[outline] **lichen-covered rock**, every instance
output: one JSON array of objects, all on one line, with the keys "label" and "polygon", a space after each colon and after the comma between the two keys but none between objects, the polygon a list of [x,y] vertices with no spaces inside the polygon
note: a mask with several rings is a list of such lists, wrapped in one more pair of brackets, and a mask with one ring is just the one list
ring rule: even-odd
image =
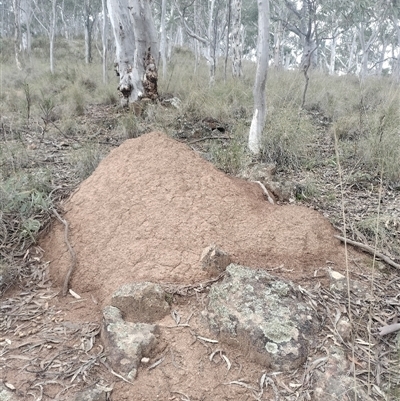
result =
[{"label": "lichen-covered rock", "polygon": [[308,340],[314,336],[318,327],[318,321],[313,310],[299,299],[300,294],[291,283],[283,281],[262,270],[250,269],[239,265],[231,264],[226,268],[226,275],[221,283],[213,284],[210,290],[207,309],[205,313],[211,329],[218,332],[222,341],[235,342],[243,349],[247,350],[250,358],[272,368],[287,371],[297,368],[306,360],[308,352]]},{"label": "lichen-covered rock", "polygon": [[318,401],[322,400],[327,401],[364,401],[371,400],[363,390],[355,382],[353,377],[348,375],[349,369],[349,364],[343,351],[343,350],[335,346],[331,346],[327,349],[329,353],[326,364],[324,364],[323,369],[314,371],[314,383],[313,400]]},{"label": "lichen-covered rock", "polygon": [[146,282],[142,282],[140,283],[135,283],[127,284],[119,288],[112,296],[111,305],[119,309],[122,313],[123,318],[127,321],[131,322],[152,323],[166,316],[171,309],[166,301],[166,295],[163,289],[157,284]]},{"label": "lichen-covered rock", "polygon": [[216,245],[211,245],[203,249],[202,254],[200,260],[202,264],[202,268],[208,271],[212,275],[217,275],[224,271],[225,271],[226,267],[232,262],[231,257],[225,252],[219,249]]},{"label": "lichen-covered rock", "polygon": [[103,309],[103,324],[101,336],[104,343],[108,357],[108,361],[116,372],[123,375],[129,380],[134,380],[137,374],[137,369],[142,358],[150,353],[156,343],[158,331],[158,326],[144,323],[133,323],[124,321],[121,313],[118,308],[112,306],[108,306]]}]

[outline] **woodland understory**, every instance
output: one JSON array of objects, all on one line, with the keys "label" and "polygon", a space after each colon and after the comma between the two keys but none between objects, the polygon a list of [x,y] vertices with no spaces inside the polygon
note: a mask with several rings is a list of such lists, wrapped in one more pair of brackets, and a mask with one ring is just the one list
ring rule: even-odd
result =
[{"label": "woodland understory", "polygon": [[[220,50],[215,53],[193,52],[197,42],[185,36],[183,26],[169,25],[173,41],[168,56],[168,68],[160,75],[158,84],[159,100],[137,102],[122,108],[117,88],[118,83],[109,60],[104,60],[101,44],[101,26],[94,24],[96,53],[90,56],[81,35],[71,38],[54,37],[54,49],[48,47],[49,38],[37,37],[32,41],[31,59],[20,58],[22,69],[16,69],[14,40],[1,38],[0,145],[0,271],[2,293],[11,288],[31,289],[44,280],[44,272],[37,268],[40,261],[28,252],[61,211],[60,205],[95,168],[108,153],[127,139],[138,137],[150,131],[160,131],[184,143],[227,174],[248,178],[258,169],[265,167],[274,173],[269,178],[277,185],[288,190],[288,196],[274,198],[277,203],[301,204],[319,211],[337,228],[338,234],[367,247],[372,253],[369,269],[357,278],[369,284],[374,297],[369,304],[360,305],[353,299],[353,313],[361,320],[366,313],[379,324],[395,323],[398,315],[398,279],[400,259],[400,115],[398,111],[400,92],[395,66],[397,46],[395,42],[388,70],[380,61],[384,39],[392,35],[364,28],[379,57],[362,65],[364,51],[350,41],[341,51],[348,56],[349,49],[359,54],[339,68],[349,74],[340,76],[331,73],[342,63],[328,52],[329,40],[325,40],[325,54],[318,54],[318,67],[299,71],[296,60],[302,59],[303,41],[286,38],[286,47],[281,44],[275,68],[271,62],[267,83],[267,117],[260,154],[256,156],[248,151],[248,138],[253,112],[252,88],[254,83],[255,64],[243,58],[238,75],[232,76],[225,71],[240,68]],[[393,333],[383,341],[393,360],[376,361],[372,355],[371,371],[362,370],[360,376],[375,399],[395,400],[399,393],[399,336]],[[217,32],[205,22],[209,14],[205,13],[196,33]],[[365,342],[371,334],[365,324],[359,324],[359,337]],[[255,46],[254,33],[246,35],[248,55]],[[357,356],[365,359],[365,344],[353,344]],[[329,310],[341,303],[332,299],[333,304],[319,304]],[[272,25],[273,30],[283,29],[277,18]],[[284,10],[272,7],[272,16]],[[346,39],[352,38],[355,32],[347,30]],[[52,74],[48,72],[48,59],[56,62],[50,66]],[[390,17],[381,14],[378,21]],[[377,273],[382,281],[374,281]],[[294,52],[292,42],[298,45]]]}]

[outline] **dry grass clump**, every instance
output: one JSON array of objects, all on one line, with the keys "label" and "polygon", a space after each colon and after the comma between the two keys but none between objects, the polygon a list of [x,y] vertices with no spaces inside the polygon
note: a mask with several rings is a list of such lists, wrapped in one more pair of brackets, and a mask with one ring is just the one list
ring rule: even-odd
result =
[{"label": "dry grass clump", "polygon": [[71,164],[73,170],[80,181],[82,181],[91,175],[98,165],[104,156],[104,152],[99,144],[93,143],[89,143],[81,148],[74,151],[70,154],[69,160]]},{"label": "dry grass clump", "polygon": [[274,108],[274,112],[269,114],[266,125],[262,150],[262,159],[268,163],[273,163],[281,170],[288,170],[303,167],[315,156],[311,147],[315,139],[316,132],[311,120],[305,113],[301,112],[296,108],[290,107],[286,108]]}]

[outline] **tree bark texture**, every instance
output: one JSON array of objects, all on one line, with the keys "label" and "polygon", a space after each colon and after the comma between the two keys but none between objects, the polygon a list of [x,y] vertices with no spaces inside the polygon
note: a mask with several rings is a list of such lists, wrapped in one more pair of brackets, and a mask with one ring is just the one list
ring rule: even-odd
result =
[{"label": "tree bark texture", "polygon": [[233,77],[240,77],[242,74],[242,36],[243,38],[242,31],[243,29],[241,21],[241,16],[242,0],[233,0],[232,9],[232,73]]},{"label": "tree bark texture", "polygon": [[147,0],[107,0],[107,4],[116,44],[116,53],[115,68],[120,80],[118,89],[123,96],[122,101],[123,104],[131,103],[144,98],[156,99],[158,97],[157,88],[157,68],[159,55],[158,50],[158,39],[151,12],[151,1]]},{"label": "tree bark texture", "polygon": [[266,94],[265,92],[268,67],[269,53],[269,0],[258,0],[258,29],[257,52],[257,65],[255,81],[253,90],[254,102],[254,111],[250,129],[248,145],[249,148],[252,153],[257,154],[260,152],[261,146],[262,133],[265,125],[266,113]]},{"label": "tree bark texture", "polygon": [[166,46],[166,12],[167,0],[162,0],[161,14],[160,35],[160,53],[162,65],[162,75],[163,79],[165,79],[167,68]]},{"label": "tree bark texture", "polygon": [[107,39],[108,41],[107,32],[108,34],[107,25],[107,11],[106,0],[102,0],[102,12],[103,16],[102,27],[102,62],[103,82],[105,85],[108,81],[107,68]]}]

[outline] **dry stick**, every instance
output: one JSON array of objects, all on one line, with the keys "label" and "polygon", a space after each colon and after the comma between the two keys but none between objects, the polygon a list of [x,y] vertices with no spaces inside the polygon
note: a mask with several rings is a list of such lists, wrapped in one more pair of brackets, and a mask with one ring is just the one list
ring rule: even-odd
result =
[{"label": "dry stick", "polygon": [[373,255],[375,254],[378,258],[383,260],[386,263],[395,268],[400,269],[400,264],[398,264],[391,259],[387,256],[379,252],[377,252],[371,247],[362,243],[351,240],[337,235],[334,236],[334,237],[353,246],[357,247]]},{"label": "dry stick", "polygon": [[274,204],[275,204],[274,200],[273,199],[269,193],[269,192],[265,186],[264,184],[259,181],[252,181],[258,184],[261,188],[264,194],[266,195],[269,202],[269,203]]},{"label": "dry stick", "polygon": [[187,143],[192,144],[199,142],[207,140],[225,140],[232,139],[232,137],[228,136],[208,136],[210,137],[206,137],[198,139],[193,140]]},{"label": "dry stick", "polygon": [[52,209],[52,210],[54,214],[57,218],[64,226],[64,236],[65,242],[68,248],[71,258],[71,265],[65,277],[63,287],[62,295],[65,296],[67,295],[69,287],[69,281],[72,274],[75,268],[76,264],[76,255],[68,239],[68,233],[69,229],[68,222],[64,219],[61,218],[61,217],[55,209]]}]

